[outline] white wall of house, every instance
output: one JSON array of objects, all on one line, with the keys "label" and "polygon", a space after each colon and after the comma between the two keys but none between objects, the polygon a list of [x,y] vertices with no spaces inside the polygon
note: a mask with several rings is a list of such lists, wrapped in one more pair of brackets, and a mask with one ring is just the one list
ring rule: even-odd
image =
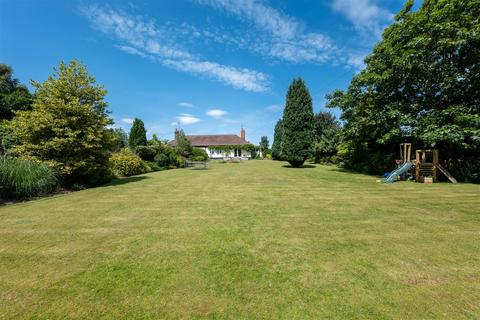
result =
[{"label": "white wall of house", "polygon": [[243,150],[229,150],[223,151],[225,150],[210,149],[207,147],[202,147],[207,153],[209,157],[209,158],[213,159],[234,158],[251,158],[251,154],[249,151]]}]

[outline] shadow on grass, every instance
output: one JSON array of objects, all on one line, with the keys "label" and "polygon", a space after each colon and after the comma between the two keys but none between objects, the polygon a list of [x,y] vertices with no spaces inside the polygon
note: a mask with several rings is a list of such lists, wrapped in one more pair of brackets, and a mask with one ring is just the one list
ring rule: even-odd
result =
[{"label": "shadow on grass", "polygon": [[331,171],[342,173],[353,174],[351,175],[367,176],[371,177],[384,178],[380,175],[371,173],[355,171],[353,170],[340,167],[332,167]]},{"label": "shadow on grass", "polygon": [[119,178],[115,179],[108,183],[104,185],[100,186],[101,187],[117,186],[125,184],[130,183],[141,181],[146,179],[150,179],[150,177],[146,176],[133,176],[131,177]]},{"label": "shadow on grass", "polygon": [[294,167],[288,164],[286,165],[281,166],[285,168],[301,169],[305,169],[316,168],[316,166],[315,165],[305,164],[299,167]]}]

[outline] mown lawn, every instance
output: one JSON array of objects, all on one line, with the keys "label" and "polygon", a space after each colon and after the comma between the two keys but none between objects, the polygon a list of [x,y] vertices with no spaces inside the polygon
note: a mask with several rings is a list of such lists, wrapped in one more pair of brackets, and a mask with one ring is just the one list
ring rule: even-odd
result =
[{"label": "mown lawn", "polygon": [[268,161],[251,161],[237,164],[216,164],[209,170],[170,170],[122,180],[109,186],[0,207],[0,318],[63,319],[67,318],[86,319],[222,318],[241,319],[470,319],[480,318],[480,185],[420,184],[404,182],[387,185],[376,182],[377,177],[343,172],[333,167],[319,166],[314,168],[296,169],[282,167],[283,163]]}]

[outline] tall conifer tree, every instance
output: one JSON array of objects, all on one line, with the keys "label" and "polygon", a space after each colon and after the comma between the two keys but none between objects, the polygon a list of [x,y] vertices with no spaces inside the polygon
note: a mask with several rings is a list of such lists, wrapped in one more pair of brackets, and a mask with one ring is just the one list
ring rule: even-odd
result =
[{"label": "tall conifer tree", "polygon": [[282,156],[294,167],[299,167],[311,156],[314,142],[314,118],[312,104],[312,100],[308,90],[303,80],[299,78],[293,81],[288,90],[283,117]]},{"label": "tall conifer tree", "polygon": [[143,121],[137,118],[135,118],[129,135],[129,145],[132,150],[134,150],[139,146],[146,146],[147,144],[146,129],[145,129]]}]

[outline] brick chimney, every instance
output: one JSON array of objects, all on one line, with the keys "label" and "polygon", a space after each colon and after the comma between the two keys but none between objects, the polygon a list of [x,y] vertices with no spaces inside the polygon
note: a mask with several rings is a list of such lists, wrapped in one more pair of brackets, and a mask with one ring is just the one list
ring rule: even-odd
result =
[{"label": "brick chimney", "polygon": [[247,141],[246,140],[246,134],[244,129],[243,128],[242,126],[241,130],[241,134],[240,136],[243,142]]}]

